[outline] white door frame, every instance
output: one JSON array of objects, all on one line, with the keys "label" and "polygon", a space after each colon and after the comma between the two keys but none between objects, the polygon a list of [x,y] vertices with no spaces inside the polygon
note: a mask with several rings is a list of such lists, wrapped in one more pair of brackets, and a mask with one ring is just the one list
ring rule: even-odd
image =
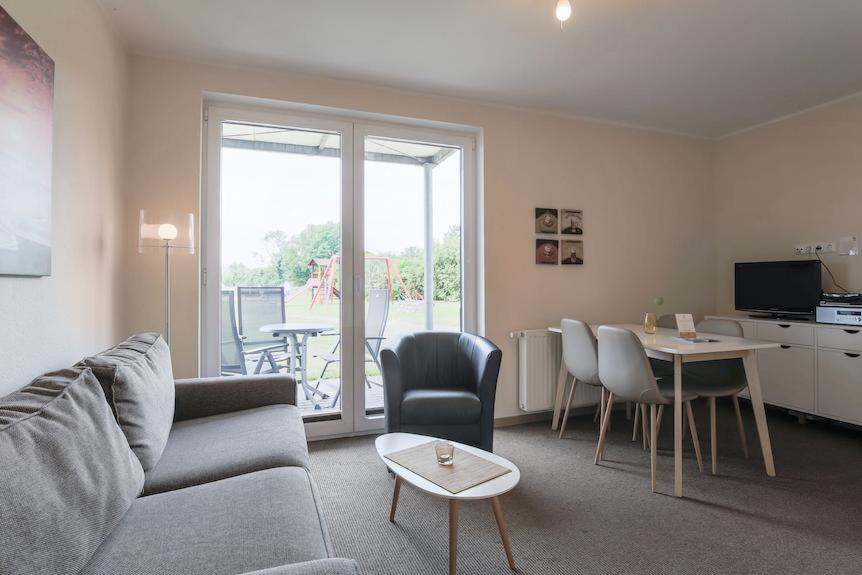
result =
[{"label": "white door frame", "polygon": [[228,101],[204,101],[204,133],[201,205],[201,373],[205,376],[220,375],[220,309],[221,273],[220,250],[220,177],[221,125],[225,120],[329,131],[341,133],[342,204],[341,209],[342,253],[341,345],[342,365],[352,367],[342,370],[342,386],[354,393],[342,393],[341,419],[305,422],[308,437],[338,436],[381,430],[384,425],[384,415],[365,416],[364,304],[364,282],[364,140],[368,135],[458,147],[462,150],[461,250],[462,262],[462,330],[480,335],[484,330],[481,314],[481,259],[483,222],[480,206],[480,176],[478,172],[477,141],[478,130],[467,128],[461,130],[449,125],[439,128],[429,127],[433,122],[403,118],[380,121],[380,115],[333,109],[331,113],[318,107],[280,102],[273,106],[245,105],[232,98]]}]

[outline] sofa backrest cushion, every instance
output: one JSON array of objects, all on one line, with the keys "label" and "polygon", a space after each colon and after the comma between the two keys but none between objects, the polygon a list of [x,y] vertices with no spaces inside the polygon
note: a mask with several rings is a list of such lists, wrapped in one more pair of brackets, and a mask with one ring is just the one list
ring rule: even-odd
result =
[{"label": "sofa backrest cushion", "polygon": [[99,546],[115,528],[143,488],[144,473],[106,403],[102,389],[90,369],[76,368],[46,374],[35,380],[28,386],[0,399],[0,554],[0,574],[77,573],[89,560]]},{"label": "sofa backrest cushion", "polygon": [[133,336],[114,347],[95,356],[84,359],[81,364],[91,368],[104,389],[105,395],[130,446],[141,462],[144,471],[148,471],[155,467],[165,447],[174,417],[175,393],[169,348],[159,333],[145,333]]}]

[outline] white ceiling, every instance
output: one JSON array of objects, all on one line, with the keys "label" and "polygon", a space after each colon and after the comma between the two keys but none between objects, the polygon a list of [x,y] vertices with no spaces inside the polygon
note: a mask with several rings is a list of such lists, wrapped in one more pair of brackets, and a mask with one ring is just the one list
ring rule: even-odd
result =
[{"label": "white ceiling", "polygon": [[862,90],[862,0],[572,0],[576,15],[561,29],[553,14],[556,0],[98,0],[133,51],[207,61],[277,67],[431,93],[537,109],[715,138]]}]

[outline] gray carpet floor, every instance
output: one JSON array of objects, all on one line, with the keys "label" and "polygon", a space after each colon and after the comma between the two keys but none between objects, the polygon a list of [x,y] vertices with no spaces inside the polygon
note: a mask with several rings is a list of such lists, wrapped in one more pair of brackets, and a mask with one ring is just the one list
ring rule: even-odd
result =
[{"label": "gray carpet floor", "polygon": [[[523,478],[517,488],[501,498],[520,574],[689,573],[705,574],[780,573],[862,574],[862,432],[822,423],[799,424],[784,412],[769,410],[768,416],[778,477],[765,476],[751,412],[743,403],[751,460],[743,457],[730,404],[719,405],[719,475],[709,475],[708,418],[703,405],[695,408],[707,472],[699,473],[690,444],[686,444],[683,499],[673,498],[672,425],[667,417],[663,425],[658,464],[658,494],[649,492],[649,454],[631,440],[631,423],[615,413],[603,464],[592,464],[597,432],[590,416],[573,417],[571,430],[560,441],[545,422],[496,430],[494,451],[519,465]],[[447,505],[406,485],[402,490],[395,525],[387,520],[394,482],[375,453],[373,436],[311,443],[312,465],[320,490],[332,539],[339,555],[357,559],[366,575],[402,574],[413,575],[447,573],[448,534]],[[478,501],[461,504],[458,568],[461,574],[509,573],[489,502]]]}]

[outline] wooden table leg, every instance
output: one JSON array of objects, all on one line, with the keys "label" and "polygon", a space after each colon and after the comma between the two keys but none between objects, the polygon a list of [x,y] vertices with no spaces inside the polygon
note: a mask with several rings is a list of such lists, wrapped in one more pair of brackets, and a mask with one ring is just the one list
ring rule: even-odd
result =
[{"label": "wooden table leg", "polygon": [[390,516],[389,518],[390,522],[394,522],[400,491],[402,481],[401,477],[396,475],[393,496],[391,506]]},{"label": "wooden table leg", "polygon": [[458,500],[454,499],[449,499],[449,575],[456,575],[457,567],[458,513]]},{"label": "wooden table leg", "polygon": [[674,465],[674,495],[677,497],[682,497],[682,431],[683,425],[682,402],[682,370],[681,355],[674,355]]},{"label": "wooden table leg", "polygon": [[502,509],[498,497],[493,497],[491,500],[493,510],[499,530],[501,539],[509,566],[511,570],[515,571],[516,569],[506,526],[504,520]]},{"label": "wooden table leg", "polygon": [[560,415],[564,398],[565,389],[569,378],[569,374],[564,361],[561,356],[560,369],[558,375],[552,423],[551,430],[557,430],[559,425]]},{"label": "wooden table leg", "polygon": [[756,362],[756,353],[750,350],[743,359],[749,390],[750,399],[754,415],[767,475],[773,477],[776,475],[771,445],[765,411],[763,404],[761,387]]}]

